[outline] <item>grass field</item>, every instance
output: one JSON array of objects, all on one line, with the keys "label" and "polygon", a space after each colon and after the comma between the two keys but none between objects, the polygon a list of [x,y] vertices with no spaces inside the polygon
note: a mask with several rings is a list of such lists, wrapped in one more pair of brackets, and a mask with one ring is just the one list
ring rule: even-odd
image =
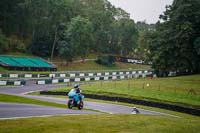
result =
[{"label": "grass field", "polygon": [[[195,75],[191,76],[187,76],[168,78],[143,79],[136,79],[126,80],[107,82],[99,82],[92,84],[82,85],[81,88],[85,93],[99,94],[111,96],[130,97],[130,98],[143,99],[154,101],[171,103],[181,105],[191,106],[199,108],[200,106],[200,75]],[[54,89],[53,91],[68,91],[73,87],[63,87],[65,88]]]},{"label": "grass field", "polygon": [[38,132],[47,133],[104,133],[197,133],[200,129],[200,121],[199,117],[184,118],[164,117],[160,116],[138,115],[114,115],[105,114],[101,115],[94,115],[64,116],[59,116],[43,118],[38,118],[10,120],[0,120],[0,133],[34,133]]}]

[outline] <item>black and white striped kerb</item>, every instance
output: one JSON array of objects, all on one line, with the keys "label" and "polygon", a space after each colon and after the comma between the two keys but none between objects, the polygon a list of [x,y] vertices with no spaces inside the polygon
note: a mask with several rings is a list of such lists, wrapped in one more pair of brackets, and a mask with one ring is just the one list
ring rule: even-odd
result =
[{"label": "black and white striped kerb", "polygon": [[41,85],[46,84],[50,84],[65,83],[74,82],[78,82],[85,81],[83,82],[92,81],[101,81],[114,80],[118,80],[122,79],[120,80],[124,79],[135,78],[135,77],[128,75],[112,75],[108,76],[103,76],[87,77],[70,77],[66,78],[54,79],[49,79],[39,80],[38,79],[37,84]]},{"label": "black and white striped kerb", "polygon": [[24,81],[16,81],[4,80],[0,80],[0,86],[14,85],[15,86],[25,85],[27,83],[23,80]]},{"label": "black and white striped kerb", "polygon": [[[145,78],[145,77],[153,74],[153,71],[143,70],[135,70],[129,71],[131,70],[127,70],[121,71],[117,70],[115,71],[96,71],[76,72],[59,73],[43,74],[0,74],[0,77],[5,77],[13,79],[17,79],[23,78],[27,79],[36,78],[37,80],[37,84],[49,84],[66,83],[71,82],[90,81],[94,81],[105,80],[103,81],[110,80],[124,79],[137,78]],[[24,85],[26,81],[22,80],[15,81],[11,80],[0,80],[0,85]]]},{"label": "black and white striped kerb", "polygon": [[15,78],[27,78],[25,79],[32,78],[62,78],[66,78],[71,77],[69,78],[80,77],[92,77],[107,76],[124,75],[134,75],[133,77],[137,78],[138,77],[146,77],[144,76],[153,74],[153,72],[149,70],[131,70],[133,71],[127,70],[125,70],[121,71],[117,70],[115,71],[93,71],[87,72],[89,71],[75,72],[58,73],[44,74],[0,74],[0,78],[4,78],[3,77],[14,79]]}]

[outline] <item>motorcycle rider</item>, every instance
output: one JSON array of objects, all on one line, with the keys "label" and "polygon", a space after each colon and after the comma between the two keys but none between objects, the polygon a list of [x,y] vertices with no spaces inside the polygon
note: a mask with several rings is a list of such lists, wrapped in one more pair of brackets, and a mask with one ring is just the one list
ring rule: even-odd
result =
[{"label": "motorcycle rider", "polygon": [[79,97],[80,101],[81,99],[81,92],[82,92],[80,88],[78,87],[81,85],[77,84],[74,84],[74,90]]},{"label": "motorcycle rider", "polygon": [[80,87],[79,89],[79,84],[74,84],[74,88],[69,91],[71,92],[75,92],[76,94],[80,94],[81,92]]},{"label": "motorcycle rider", "polygon": [[74,84],[74,90],[79,96],[81,93],[81,91],[79,87],[79,84]]},{"label": "motorcycle rider", "polygon": [[71,109],[72,109],[73,106],[76,107],[81,110],[83,107],[83,101],[84,97],[81,93],[81,91],[79,87],[79,84],[74,84],[73,90],[72,88],[68,94],[67,94],[69,97],[68,104],[68,108]]}]

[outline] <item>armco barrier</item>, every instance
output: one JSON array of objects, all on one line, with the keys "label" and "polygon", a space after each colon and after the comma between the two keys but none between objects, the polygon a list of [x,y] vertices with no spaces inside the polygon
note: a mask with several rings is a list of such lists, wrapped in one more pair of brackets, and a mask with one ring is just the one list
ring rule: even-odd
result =
[{"label": "armco barrier", "polygon": [[[164,103],[155,102],[143,100],[139,100],[130,98],[114,97],[101,95],[91,94],[82,94],[86,96],[84,97],[95,99],[106,100],[111,101],[115,101],[127,103],[142,105],[154,107],[170,110],[180,112],[189,114],[193,115],[200,116],[200,109],[193,108],[181,106],[179,105],[175,105]],[[40,91],[40,94],[45,95],[67,95],[68,92],[60,92],[44,91]]]}]

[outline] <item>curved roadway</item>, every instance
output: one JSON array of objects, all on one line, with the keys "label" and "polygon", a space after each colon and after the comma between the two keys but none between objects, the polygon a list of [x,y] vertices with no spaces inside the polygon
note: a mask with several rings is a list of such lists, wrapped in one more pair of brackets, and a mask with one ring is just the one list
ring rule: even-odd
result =
[{"label": "curved roadway", "polygon": [[[11,118],[21,117],[40,116],[52,115],[69,114],[98,114],[99,112],[88,111],[84,110],[72,110],[60,108],[43,106],[34,105],[26,104],[22,104],[4,103],[0,103],[0,119]],[[21,86],[15,87],[7,86],[3,87],[2,85],[0,88],[0,93],[7,94],[16,95],[30,98],[35,99],[52,102],[64,104],[66,104],[67,100],[67,98],[59,98],[43,96],[37,96],[25,95],[27,92],[45,90],[53,88],[56,88],[66,86],[64,85],[27,85],[25,86]],[[102,112],[113,114],[135,114],[135,113],[131,107],[113,104],[95,102],[91,102],[85,101],[84,103],[84,107],[89,109],[98,110]],[[169,116],[173,116],[168,114],[147,110],[141,109],[138,109],[140,113],[141,114],[162,115]]]}]

